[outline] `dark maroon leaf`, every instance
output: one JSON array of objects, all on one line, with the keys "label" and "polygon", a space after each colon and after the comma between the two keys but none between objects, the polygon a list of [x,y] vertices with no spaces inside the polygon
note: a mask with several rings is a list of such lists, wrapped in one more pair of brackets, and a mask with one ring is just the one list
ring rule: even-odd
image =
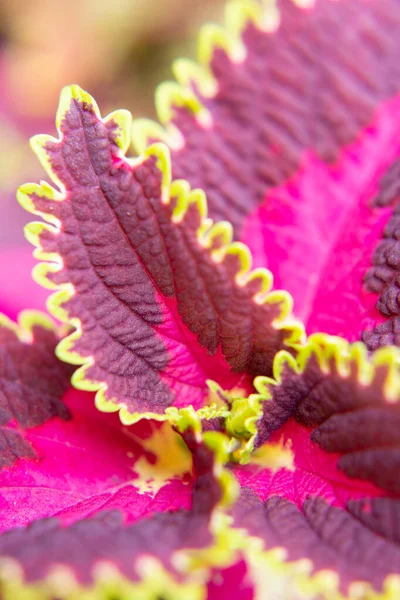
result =
[{"label": "dark maroon leaf", "polygon": [[156,101],[160,120],[167,125],[166,132],[146,121],[137,123],[135,141],[141,149],[145,140],[164,139],[171,147],[174,178],[184,178],[207,193],[211,217],[232,222],[235,236],[250,246],[256,266],[268,267],[274,275],[275,285],[289,290],[294,299],[295,314],[303,319],[309,333],[324,331],[355,341],[362,336],[371,349],[399,341],[398,305],[399,267],[397,202],[400,147],[399,95],[400,87],[399,51],[400,7],[398,0],[318,0],[300,3],[282,0],[278,1],[279,15],[273,2],[232,2],[227,9],[227,30],[205,27],[199,39],[199,58],[204,68],[179,60],[174,69],[181,87],[168,83],[160,86]]},{"label": "dark maroon leaf", "polygon": [[[400,464],[400,381],[399,352],[393,348],[380,349],[369,359],[363,344],[349,345],[342,340],[321,334],[310,338],[295,360],[287,353],[278,354],[275,365],[276,381],[258,377],[255,383],[261,394],[252,396],[251,405],[259,408],[253,440],[257,449],[247,466],[236,467],[235,471],[242,486],[241,496],[233,511],[236,527],[243,527],[251,535],[262,538],[266,549],[284,547],[289,562],[306,558],[311,561],[313,574],[322,570],[331,570],[338,575],[340,591],[346,594],[354,582],[363,582],[380,591],[389,585],[389,577],[400,573],[400,541],[398,524],[400,520],[400,488],[397,475]],[[275,468],[254,458],[272,446],[291,453],[293,462],[285,468]]]},{"label": "dark maroon leaf", "polygon": [[70,414],[62,399],[70,385],[69,380],[73,371],[71,367],[60,362],[54,355],[55,348],[60,339],[53,323],[43,314],[29,311],[20,314],[19,326],[0,314],[0,469],[11,466],[19,458],[32,458],[36,455],[29,442],[24,436],[24,430],[40,425],[55,417],[65,420],[69,419]]},{"label": "dark maroon leaf", "polygon": [[38,247],[34,255],[49,262],[40,264],[35,272],[39,283],[62,291],[52,297],[49,304],[55,316],[75,326],[76,331],[59,345],[57,353],[64,361],[85,365],[74,374],[73,382],[79,389],[98,390],[96,406],[105,411],[121,410],[121,419],[129,424],[144,416],[162,415],[168,406],[203,405],[209,394],[207,379],[214,379],[226,389],[238,387],[250,390],[252,375],[269,373],[275,352],[282,347],[296,345],[302,335],[302,326],[290,318],[291,298],[284,292],[268,293],[270,275],[266,270],[249,271],[251,259],[245,246],[229,244],[230,228],[228,224],[213,224],[206,216],[205,197],[199,190],[191,192],[186,182],[169,182],[169,151],[161,145],[152,146],[140,159],[127,159],[124,155],[127,147],[129,119],[123,110],[102,120],[91,96],[74,86],[63,91],[57,118],[60,140],[45,136],[34,137],[33,144],[60,192],[47,185],[28,184],[20,189],[19,199],[27,209],[43,217],[52,224],[32,223],[27,229],[28,238]]}]

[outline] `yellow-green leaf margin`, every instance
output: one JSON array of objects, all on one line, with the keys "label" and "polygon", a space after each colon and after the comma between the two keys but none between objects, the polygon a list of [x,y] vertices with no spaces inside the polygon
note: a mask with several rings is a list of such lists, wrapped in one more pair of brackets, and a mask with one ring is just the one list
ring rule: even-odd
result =
[{"label": "yellow-green leaf margin", "polygon": [[[213,75],[210,67],[215,48],[223,48],[232,62],[242,62],[246,56],[246,48],[241,35],[251,22],[260,30],[273,33],[279,26],[280,14],[277,0],[231,0],[226,4],[224,25],[205,24],[200,30],[197,45],[197,62],[186,58],[177,59],[171,66],[176,80],[164,82],[157,87],[155,95],[155,105],[159,123],[148,119],[136,119],[133,124],[133,145],[139,154],[145,151],[151,139],[164,142],[172,149],[181,149],[185,144],[184,136],[172,122],[174,106],[184,107],[194,114],[200,124],[205,127],[212,127],[212,116],[196,94],[194,88],[199,90],[203,97],[213,98],[218,90],[218,84]],[[311,8],[316,0],[291,0],[301,8]]]},{"label": "yellow-green leaf margin", "polygon": [[60,336],[61,332],[60,329],[50,317],[50,316],[40,311],[34,310],[22,310],[19,314],[16,322],[0,312],[0,327],[12,331],[16,336],[20,342],[30,344],[34,341],[34,328],[37,327],[51,331]]},{"label": "yellow-green leaf margin", "polygon": [[273,399],[273,389],[281,384],[284,372],[291,371],[299,375],[303,373],[312,357],[315,357],[322,372],[328,374],[335,370],[345,379],[350,376],[355,376],[361,384],[367,386],[374,380],[380,367],[386,367],[385,379],[383,383],[383,391],[388,402],[398,402],[400,398],[400,349],[394,346],[382,347],[369,356],[366,346],[362,342],[350,343],[342,338],[322,333],[317,333],[308,337],[306,344],[300,348],[295,356],[284,350],[278,352],[274,358],[272,378],[262,376],[256,377],[253,383],[257,393],[250,394],[247,398],[238,398],[233,401],[232,411],[227,420],[227,429],[231,435],[244,438],[245,442],[239,452],[240,462],[247,462],[254,449],[254,443],[257,432],[257,424],[263,412],[263,404]]},{"label": "yellow-green leaf margin", "polygon": [[110,600],[114,598],[121,600],[171,600],[207,600],[207,584],[212,568],[225,568],[238,560],[238,552],[241,546],[238,536],[231,536],[227,511],[238,496],[238,484],[234,476],[225,467],[229,454],[229,438],[218,432],[203,432],[199,415],[191,407],[172,411],[171,424],[182,433],[188,430],[193,432],[198,443],[202,443],[212,451],[215,457],[213,468],[213,473],[221,488],[222,495],[211,516],[210,527],[213,538],[213,544],[205,549],[179,551],[174,554],[173,561],[178,576],[169,573],[159,561],[151,556],[144,556],[135,563],[139,581],[128,580],[113,563],[103,562],[97,564],[92,574],[93,584],[83,584],[78,581],[72,569],[65,564],[55,565],[51,573],[42,580],[32,583],[25,581],[22,567],[17,561],[4,557],[0,557],[0,587],[2,600],[51,600],[58,598],[65,600]]},{"label": "yellow-green leaf margin", "polygon": [[[55,202],[62,202],[66,197],[66,191],[51,167],[45,149],[46,142],[61,143],[62,139],[60,124],[73,99],[89,104],[93,107],[97,117],[101,119],[100,111],[94,99],[76,84],[63,89],[56,119],[59,139],[44,135],[34,136],[31,141],[32,147],[52,181],[58,189],[47,183],[22,185],[17,192],[17,199],[26,210],[43,218],[48,223],[38,222],[29,223],[25,228],[25,236],[35,247],[34,256],[41,261],[33,270],[33,279],[45,288],[58,290],[48,298],[47,308],[55,318],[72,326],[75,330],[57,345],[56,354],[63,361],[79,366],[72,378],[72,384],[79,389],[96,392],[96,407],[103,412],[118,412],[123,424],[131,424],[143,418],[169,421],[170,415],[168,409],[162,414],[149,412],[132,414],[121,404],[107,400],[105,394],[107,387],[106,382],[88,380],[86,373],[93,359],[83,357],[73,350],[74,342],[82,336],[81,321],[69,315],[62,305],[75,293],[71,283],[56,286],[47,275],[63,270],[63,262],[60,254],[44,252],[40,242],[40,235],[45,229],[53,232],[63,226],[52,214],[39,212],[28,196],[33,193],[45,196]],[[282,307],[281,315],[273,322],[275,328],[289,332],[285,342],[287,346],[297,348],[304,341],[304,326],[292,316],[293,300],[288,292],[279,290],[271,291],[273,280],[272,274],[265,268],[251,269],[252,258],[248,247],[239,242],[232,242],[232,227],[229,222],[214,223],[207,215],[207,202],[204,192],[199,189],[191,190],[189,183],[183,180],[171,181],[171,162],[169,148],[161,142],[149,146],[139,158],[125,158],[130,143],[131,129],[131,116],[128,111],[119,110],[102,119],[104,123],[111,120],[117,124],[116,133],[120,156],[134,166],[152,155],[156,157],[158,166],[162,173],[162,198],[167,205],[172,198],[177,199],[172,215],[172,222],[182,222],[190,206],[196,205],[202,221],[197,233],[198,243],[208,250],[215,262],[222,262],[226,256],[236,255],[240,266],[236,276],[236,284],[243,287],[257,280],[260,289],[253,297],[255,304],[280,303]]]}]

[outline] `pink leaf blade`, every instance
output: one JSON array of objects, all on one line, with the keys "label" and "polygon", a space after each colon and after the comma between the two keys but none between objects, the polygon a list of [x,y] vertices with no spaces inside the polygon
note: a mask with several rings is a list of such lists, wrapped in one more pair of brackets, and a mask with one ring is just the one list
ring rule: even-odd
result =
[{"label": "pink leaf blade", "polygon": [[37,455],[25,435],[25,429],[41,425],[56,416],[63,422],[70,418],[70,414],[62,399],[69,386],[69,381],[74,369],[55,360],[54,351],[55,347],[60,338],[54,323],[45,314],[34,311],[25,311],[20,314],[18,324],[0,314],[0,412],[1,446],[0,469],[11,466],[17,461],[25,457],[31,459]]},{"label": "pink leaf blade", "polygon": [[236,526],[263,540],[266,554],[279,547],[286,549],[288,565],[303,559],[311,560],[311,581],[317,582],[319,573],[330,569],[337,577],[338,591],[346,596],[356,581],[364,591],[370,587],[378,594],[390,588],[392,578],[398,575],[400,552],[397,523],[400,491],[396,476],[399,458],[398,447],[399,396],[400,392],[399,355],[397,348],[382,348],[369,357],[362,343],[350,345],[342,339],[320,334],[311,337],[296,359],[286,353],[278,354],[275,363],[275,380],[260,378],[255,383],[260,394],[251,397],[250,404],[259,415],[252,420],[253,437],[247,444],[251,451],[253,441],[256,451],[248,457],[248,464],[234,469],[242,488],[240,499],[233,510]]},{"label": "pink leaf blade", "polygon": [[[200,67],[186,61],[177,61],[174,71],[180,85],[162,84],[156,98],[158,113],[165,130],[140,120],[134,127],[138,148],[147,140],[163,139],[171,148],[174,175],[206,190],[211,217],[231,220],[235,236],[250,247],[256,265],[271,269],[277,287],[289,290],[294,299],[295,314],[305,322],[308,333],[323,331],[355,341],[362,337],[371,349],[398,341],[397,275],[395,213],[390,217],[398,198],[395,167],[400,152],[398,117],[400,80],[397,62],[399,21],[398,0],[347,1],[319,0],[304,4],[281,0],[277,13],[269,2],[263,9],[255,3],[232,2],[228,5],[225,29],[205,27],[199,38]],[[368,283],[368,272],[373,263],[383,283],[379,294]],[[385,208],[380,208],[379,196],[386,197]],[[351,30],[341,25],[351,21]]]},{"label": "pink leaf blade", "polygon": [[[216,432],[202,432],[201,422],[220,418],[221,412],[210,409],[196,414],[193,409],[176,410],[172,418],[173,424],[144,420],[129,428],[123,426],[116,415],[106,415],[96,410],[92,395],[69,388],[70,366],[60,362],[53,353],[59,333],[45,315],[29,312],[21,316],[19,326],[3,317],[0,326],[1,351],[0,372],[1,437],[0,450],[0,577],[5,598],[43,586],[42,598],[52,598],[66,582],[76,593],[100,590],[102,585],[127,585],[130,590],[149,594],[152,589],[151,578],[158,574],[153,584],[159,594],[167,580],[173,593],[200,595],[205,588],[209,569],[225,567],[235,556],[219,540],[225,524],[220,515],[235,495],[235,481],[222,467],[227,458],[228,439]],[[15,450],[23,447],[21,443],[9,443],[17,435],[28,450],[19,454]],[[10,415],[10,397],[14,413]],[[13,460],[8,460],[13,449]]]}]

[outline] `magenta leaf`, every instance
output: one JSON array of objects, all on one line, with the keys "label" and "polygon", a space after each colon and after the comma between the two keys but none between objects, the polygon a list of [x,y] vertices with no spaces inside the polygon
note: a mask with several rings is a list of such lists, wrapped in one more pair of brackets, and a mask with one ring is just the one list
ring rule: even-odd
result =
[{"label": "magenta leaf", "polygon": [[[68,506],[56,513],[56,517],[35,520],[27,527],[14,528],[0,535],[0,556],[17,561],[22,566],[26,583],[45,579],[54,566],[66,565],[81,584],[93,583],[95,567],[105,561],[112,563],[122,575],[131,580],[140,579],[140,558],[151,556],[176,575],[172,560],[175,553],[180,550],[210,549],[214,541],[210,528],[210,515],[221,498],[221,487],[212,474],[213,453],[204,446],[193,448],[194,465],[198,475],[194,484],[190,486],[190,480],[173,486],[168,484],[154,497],[142,498],[134,483],[127,478],[124,486],[111,486],[106,493],[92,496],[72,506]],[[192,504],[189,511],[190,495]],[[81,494],[85,486],[80,486]]]},{"label": "magenta leaf", "polygon": [[28,184],[20,189],[19,198],[25,208],[43,217],[52,224],[32,223],[27,229],[27,236],[37,246],[36,257],[48,261],[39,265],[35,275],[39,282],[61,291],[52,297],[49,306],[56,317],[74,326],[77,330],[58,346],[57,353],[64,361],[85,365],[74,374],[73,382],[79,389],[98,390],[97,407],[107,411],[119,410],[124,423],[132,423],[144,415],[161,417],[169,406],[202,406],[209,395],[206,379],[214,379],[226,389],[237,387],[249,389],[252,374],[269,374],[276,350],[296,344],[302,336],[302,327],[290,318],[291,299],[286,292],[269,292],[270,275],[266,270],[249,271],[251,256],[242,244],[230,244],[230,225],[225,223],[214,224],[208,218],[205,197],[200,190],[191,191],[184,181],[169,183],[169,152],[162,144],[151,146],[140,159],[127,159],[124,154],[129,144],[129,113],[121,111],[102,119],[92,98],[75,85],[63,91],[57,118],[60,140],[43,135],[33,138],[33,146],[60,192],[46,184],[39,186]]},{"label": "magenta leaf", "polygon": [[[400,402],[400,350],[383,346],[400,343],[399,249],[400,128],[398,123],[400,0],[281,0],[277,3],[234,0],[227,7],[227,29],[207,26],[200,37],[200,66],[181,60],[174,66],[179,84],[165,83],[157,94],[158,112],[165,129],[148,121],[134,124],[133,141],[141,156],[129,159],[131,115],[123,110],[102,118],[94,100],[76,85],[62,91],[56,122],[59,137],[35,136],[31,143],[53,183],[22,185],[17,196],[24,208],[47,221],[30,223],[25,233],[35,247],[34,279],[53,291],[48,308],[65,326],[57,330],[44,316],[24,315],[19,326],[3,318],[0,322],[0,592],[3,598],[181,600],[228,598],[396,600],[399,596],[400,548]],[[276,284],[294,295],[297,313],[312,334],[304,345],[303,326],[292,317],[292,298],[287,291],[271,291],[272,275]]]},{"label": "magenta leaf", "polygon": [[[59,361],[53,353],[57,338],[54,327],[44,315],[25,313],[19,327],[4,318],[0,325],[1,354],[0,369],[1,434],[0,447],[0,577],[5,597],[15,597],[34,584],[53,586],[53,599],[65,583],[65,572],[73,589],[98,586],[100,581],[115,585],[143,586],[149,595],[155,587],[160,594],[163,585],[170,584],[172,594],[180,592],[185,599],[205,584],[204,576],[192,579],[189,570],[209,566],[223,567],[229,555],[228,549],[219,547],[218,538],[223,524],[218,514],[234,492],[233,480],[221,468],[227,442],[220,433],[201,433],[201,419],[215,418],[219,414],[209,410],[196,416],[193,410],[175,411],[173,424],[144,421],[129,428],[123,427],[116,416],[99,413],[83,392],[77,392],[68,387],[71,367]],[[64,575],[52,576],[62,568]]]},{"label": "magenta leaf", "polygon": [[295,314],[304,320],[308,332],[325,331],[356,342],[362,335],[371,349],[399,341],[398,269],[398,217],[394,206],[397,200],[400,151],[398,39],[400,32],[399,0],[318,0],[300,3],[309,7],[302,8],[289,0],[280,0],[278,13],[273,3],[231,2],[227,9],[227,30],[205,26],[199,41],[199,67],[187,61],[177,61],[174,70],[180,85],[169,83],[160,86],[156,100],[159,117],[166,129],[142,120],[136,124],[134,140],[140,149],[149,140],[163,139],[171,146],[173,177],[184,178],[207,193],[211,217],[233,222],[235,238],[247,243],[257,265],[270,268],[277,286],[288,290],[294,298]]},{"label": "magenta leaf", "polygon": [[215,570],[212,574],[208,586],[207,600],[227,600],[230,598],[235,598],[235,600],[254,600],[255,596],[254,584],[251,579],[251,577],[247,570],[245,561],[242,561],[223,570]]},{"label": "magenta leaf", "polygon": [[[359,582],[380,592],[389,586],[390,577],[398,574],[400,562],[400,536],[397,524],[400,518],[400,487],[397,475],[400,463],[400,391],[399,354],[396,348],[381,348],[368,359],[365,347],[359,343],[351,346],[342,340],[321,334],[311,337],[295,361],[288,353],[278,353],[275,363],[276,381],[258,377],[255,384],[260,393],[251,398],[251,406],[260,408],[253,439],[257,449],[246,466],[235,467],[235,472],[242,486],[241,495],[233,511],[236,527],[244,528],[248,534],[262,539],[265,549],[284,548],[288,562],[304,559],[311,560],[313,574],[329,569],[337,575],[340,592],[347,594],[352,583]],[[277,463],[278,454],[291,456],[291,461]],[[276,457],[271,452],[271,448],[276,448]]]}]

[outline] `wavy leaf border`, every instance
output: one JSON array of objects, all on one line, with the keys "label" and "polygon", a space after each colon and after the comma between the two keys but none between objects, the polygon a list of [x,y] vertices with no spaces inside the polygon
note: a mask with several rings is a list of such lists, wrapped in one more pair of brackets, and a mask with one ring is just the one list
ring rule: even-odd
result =
[{"label": "wavy leaf border", "polygon": [[[95,406],[102,412],[118,412],[123,424],[130,425],[143,418],[159,420],[170,420],[169,408],[163,415],[150,412],[130,414],[123,404],[106,399],[105,392],[107,388],[107,383],[86,378],[86,371],[93,364],[91,358],[82,357],[72,349],[74,342],[82,336],[82,328],[79,318],[71,317],[62,305],[74,295],[72,284],[55,285],[47,276],[63,269],[63,262],[60,254],[44,252],[40,242],[40,233],[46,230],[54,234],[62,225],[54,215],[38,211],[28,196],[35,192],[54,201],[64,201],[66,190],[52,169],[44,148],[47,142],[62,143],[60,124],[73,99],[93,105],[96,117],[106,123],[112,119],[118,126],[117,138],[119,157],[133,166],[138,164],[150,156],[155,156],[162,175],[162,199],[167,205],[173,197],[178,199],[172,214],[172,221],[176,223],[183,221],[190,206],[196,204],[202,222],[197,233],[198,242],[209,251],[214,262],[222,262],[227,255],[237,255],[240,267],[236,275],[236,284],[243,287],[257,279],[260,281],[260,290],[252,298],[257,304],[272,303],[282,303],[281,315],[274,322],[275,328],[290,332],[284,343],[297,349],[304,340],[304,327],[300,321],[295,320],[292,314],[293,301],[288,291],[272,290],[273,275],[265,268],[251,269],[252,258],[248,247],[242,243],[232,241],[233,232],[230,223],[225,221],[214,223],[207,215],[207,201],[204,192],[199,189],[191,190],[189,183],[184,180],[172,181],[170,151],[164,143],[156,143],[147,148],[142,155],[136,158],[129,158],[125,156],[130,144],[131,116],[127,110],[114,111],[102,120],[96,101],[76,84],[63,89],[56,118],[59,139],[46,135],[36,135],[31,140],[31,145],[51,180],[58,186],[59,191],[45,181],[38,184],[29,183],[21,186],[17,193],[17,199],[24,209],[43,218],[47,223],[33,221],[25,226],[25,236],[35,246],[34,257],[42,261],[34,267],[32,274],[35,281],[46,288],[58,290],[48,298],[47,308],[56,319],[73,327],[74,331],[57,345],[56,354],[62,361],[81,366],[74,373],[71,381],[75,388],[96,392]],[[213,250],[213,244],[216,239],[222,240],[222,245]]]},{"label": "wavy leaf border", "polygon": [[[187,181],[171,182],[169,153],[163,144],[148,145],[148,139],[158,139],[174,150],[184,146],[184,139],[180,131],[172,124],[173,104],[189,108],[203,127],[210,126],[213,120],[189,84],[195,84],[205,97],[214,97],[218,86],[209,68],[214,48],[223,47],[233,61],[242,61],[246,53],[240,36],[250,20],[259,28],[273,32],[279,24],[279,13],[274,0],[263,0],[262,6],[254,0],[231,0],[226,7],[225,26],[203,25],[198,40],[198,62],[183,58],[175,61],[172,68],[177,82],[164,82],[158,86],[155,99],[158,118],[163,125],[148,119],[136,119],[132,126],[132,143],[138,154],[156,154],[164,175],[164,192],[173,191],[180,199],[180,210],[175,217],[182,220],[190,202],[197,201],[203,223],[201,233],[212,243],[211,228],[216,236],[222,234],[226,240],[225,251],[232,247],[235,254],[242,247],[242,269],[238,276],[249,281],[258,276],[264,279],[262,294],[267,294],[272,285],[272,274],[266,269],[258,269],[249,274],[251,258],[244,244],[232,243],[232,229],[228,223],[211,224],[207,216],[207,205],[204,193],[200,190],[191,191]],[[23,600],[40,600],[62,592],[66,600],[106,600],[113,594],[124,600],[156,600],[161,590],[166,599],[203,600],[204,583],[177,584],[163,567],[151,560],[144,560],[142,581],[136,585],[122,578],[112,566],[105,564],[96,575],[96,587],[88,589],[81,588],[67,569],[59,568],[42,584],[33,586],[24,585],[20,567],[12,561],[0,561],[0,576],[6,600],[17,597]],[[236,400],[230,422],[233,430],[241,429],[250,435],[242,454],[243,462],[253,449],[257,421],[262,411],[261,403],[271,399],[271,386],[279,383],[285,365],[299,373],[303,371],[311,354],[315,354],[321,367],[327,369],[327,361],[321,350],[326,345],[340,370],[346,372],[350,359],[357,359],[359,381],[373,377],[377,365],[390,364],[390,370],[386,383],[388,398],[400,392],[400,378],[394,366],[400,363],[400,352],[394,348],[382,348],[368,358],[365,347],[359,343],[351,344],[340,338],[317,333],[309,337],[306,346],[300,347],[297,343],[304,334],[301,324],[297,323],[299,336],[292,344],[300,350],[296,358],[282,350],[274,359],[274,378],[257,377],[254,382],[257,393],[251,395],[245,407],[241,399]],[[276,589],[284,600],[288,600],[294,591],[300,591],[309,599],[321,594],[328,600],[396,600],[400,595],[400,577],[392,576],[386,579],[383,593],[376,593],[366,584],[360,582],[352,585],[348,595],[344,596],[338,591],[338,579],[333,571],[322,571],[312,576],[310,560],[285,563],[285,551],[281,548],[265,551],[257,538],[246,537],[240,531],[227,529],[223,532],[231,546],[244,551],[257,587],[256,600],[261,600],[264,586],[256,572],[261,569],[264,580],[266,566],[277,582]],[[30,143],[50,177],[60,187],[61,193],[45,182],[23,186],[18,190],[18,200],[26,210],[40,216],[57,227],[60,223],[50,215],[34,211],[26,192],[39,191],[54,200],[62,200],[63,186],[52,171],[42,148],[49,136],[35,136]],[[38,264],[34,270],[34,280],[52,290],[55,286],[46,279],[46,273],[57,271],[63,263],[59,255],[46,255],[41,249],[37,234],[47,225],[33,222],[26,229],[26,237],[36,246],[35,257],[46,262]],[[172,406],[164,417],[147,412],[137,418],[167,419],[184,429],[189,419],[199,432],[201,415],[228,417],[229,412],[214,405],[196,412],[190,407],[179,411]],[[57,354],[62,360],[71,355],[66,346],[80,335],[79,325],[68,318],[59,305],[67,299],[71,291],[64,288],[50,296],[48,309],[55,317],[76,327],[76,331],[58,344]],[[54,329],[55,325],[45,314],[25,310],[19,317],[20,327],[1,314],[1,323],[13,330],[25,341],[31,338],[32,326],[37,323]],[[131,114],[120,109],[102,120],[114,119],[120,126],[119,148],[124,156],[130,145]],[[130,415],[124,415],[123,408],[110,407],[104,397],[101,385],[95,389],[97,407],[106,412],[119,410],[122,422],[128,424],[135,422]],[[57,128],[65,108],[68,95],[89,98],[100,118],[96,103],[76,86],[64,90],[56,120]],[[76,388],[93,390],[92,382],[85,382],[83,357],[73,356],[74,364],[82,365],[73,381]],[[314,0],[293,0],[299,7],[310,8]],[[222,475],[232,482],[231,475],[220,465]],[[297,582],[286,591],[287,582],[293,578]],[[268,589],[270,593],[272,580],[268,577]],[[236,492],[226,495],[232,500]],[[292,313],[289,305],[287,314]]]},{"label": "wavy leaf border", "polygon": [[[240,63],[246,58],[246,50],[242,35],[248,24],[252,23],[262,31],[273,33],[279,27],[280,15],[277,0],[231,0],[226,3],[224,25],[206,24],[200,28],[197,43],[197,61],[185,58],[179,58],[172,63],[172,70],[176,81],[164,81],[157,86],[155,94],[155,106],[159,123],[150,119],[135,119],[132,126],[133,130],[132,143],[138,155],[146,151],[150,139],[156,139],[167,144],[171,149],[178,150],[184,147],[185,139],[178,127],[173,124],[173,105],[188,108],[196,118],[201,127],[208,128],[212,127],[212,116],[194,90],[194,85],[205,98],[214,98],[218,89],[218,84],[211,71],[212,58],[215,49],[222,48],[233,63]],[[308,9],[314,5],[315,0],[292,0],[299,8]]]},{"label": "wavy leaf border", "polygon": [[389,575],[384,582],[382,592],[375,591],[370,584],[363,582],[353,582],[350,586],[347,594],[343,594],[340,590],[340,584],[338,576],[333,570],[322,570],[312,573],[312,562],[308,559],[287,562],[285,550],[281,547],[265,550],[261,541],[255,537],[245,537],[245,530],[240,530],[243,536],[243,553],[247,563],[250,575],[255,587],[254,600],[264,600],[270,597],[279,598],[279,600],[335,600],[397,600],[400,595],[400,575]]},{"label": "wavy leaf border", "polygon": [[[231,414],[227,420],[227,427],[233,435],[242,436],[246,440],[238,452],[239,462],[244,463],[249,462],[257,433],[257,422],[262,414],[263,403],[271,401],[273,394],[273,387],[281,384],[283,372],[288,369],[298,374],[303,373],[310,359],[315,356],[319,366],[324,373],[329,374],[333,367],[345,378],[356,370],[356,376],[359,383],[367,385],[373,381],[380,366],[387,366],[387,373],[383,383],[383,391],[388,402],[400,402],[400,349],[394,346],[382,347],[370,355],[362,342],[350,343],[342,338],[321,333],[310,335],[305,345],[299,351],[296,358],[286,351],[279,351],[275,357],[273,367],[273,378],[261,376],[255,378],[254,385],[257,392],[244,399],[239,398],[234,400]],[[313,573],[311,561],[307,559],[292,561],[287,560],[284,548],[278,547],[266,550],[262,541],[254,536],[249,536],[244,529],[238,529],[242,536],[242,550],[246,558],[257,592],[254,600],[264,600],[275,588],[280,600],[290,600],[296,592],[300,597],[309,599],[322,598],[326,600],[397,600],[400,596],[400,575],[389,575],[384,582],[382,592],[378,592],[367,582],[352,582],[346,595],[341,592],[338,575],[332,570],[321,570]]]},{"label": "wavy leaf border", "polygon": [[284,350],[278,352],[275,356],[273,366],[273,377],[257,376],[253,383],[257,393],[250,394],[247,398],[238,398],[233,401],[231,414],[227,417],[227,428],[231,435],[248,438],[239,452],[240,462],[246,463],[254,449],[254,443],[257,432],[257,423],[263,412],[263,403],[272,400],[274,386],[278,386],[282,381],[283,372],[288,369],[299,375],[303,373],[311,357],[315,357],[322,372],[330,374],[332,361],[339,373],[345,378],[350,375],[352,365],[356,365],[356,376],[359,383],[367,385],[373,381],[377,370],[381,366],[387,366],[388,370],[384,384],[384,392],[388,402],[396,402],[400,400],[400,349],[394,346],[382,347],[369,356],[366,346],[361,342],[350,343],[343,338],[322,333],[317,333],[309,336],[305,345],[299,349],[296,357]]},{"label": "wavy leaf border", "polygon": [[19,313],[17,323],[2,313],[0,313],[0,326],[13,332],[22,343],[32,344],[34,337],[33,330],[36,325],[60,335],[60,329],[50,317],[50,316],[40,311],[27,309],[22,311]]},{"label": "wavy leaf border", "polygon": [[[3,600],[51,600],[56,597],[61,597],[65,600],[108,600],[115,597],[124,600],[158,600],[161,596],[167,600],[204,600],[209,573],[212,568],[226,568],[236,561],[240,543],[232,544],[227,511],[238,495],[239,487],[235,477],[226,469],[230,448],[230,441],[224,434],[212,431],[203,433],[200,415],[191,407],[174,410],[171,416],[171,425],[182,433],[190,429],[199,443],[203,443],[214,453],[215,459],[213,472],[221,487],[222,495],[211,516],[210,527],[214,540],[212,545],[204,549],[180,550],[173,555],[173,562],[179,577],[172,575],[155,557],[143,555],[135,564],[140,580],[133,582],[124,577],[115,565],[105,561],[98,564],[93,573],[93,586],[83,585],[77,581],[72,569],[65,565],[55,565],[47,577],[36,583],[24,581],[23,570],[17,561],[0,556],[0,586]],[[211,410],[210,417],[214,416]]]}]

